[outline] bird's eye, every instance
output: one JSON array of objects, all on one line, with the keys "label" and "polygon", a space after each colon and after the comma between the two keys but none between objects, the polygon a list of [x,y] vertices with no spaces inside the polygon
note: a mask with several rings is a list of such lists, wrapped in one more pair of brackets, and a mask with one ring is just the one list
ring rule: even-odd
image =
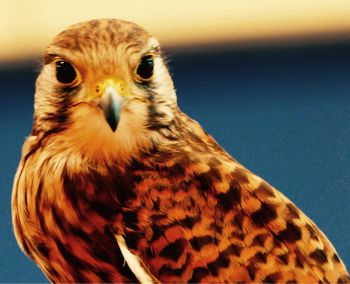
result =
[{"label": "bird's eye", "polygon": [[56,77],[59,82],[63,84],[71,84],[75,82],[77,78],[77,74],[74,68],[71,64],[67,62],[62,60],[58,60],[57,62],[56,60]]},{"label": "bird's eye", "polygon": [[149,81],[153,75],[154,63],[152,55],[147,55],[143,57],[142,57],[140,62],[136,69],[135,74],[136,72],[136,78],[137,80],[142,82]]}]

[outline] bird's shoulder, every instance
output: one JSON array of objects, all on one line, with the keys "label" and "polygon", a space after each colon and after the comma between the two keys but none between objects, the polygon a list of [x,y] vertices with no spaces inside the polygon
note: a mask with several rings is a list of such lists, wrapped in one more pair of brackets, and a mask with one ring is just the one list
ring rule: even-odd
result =
[{"label": "bird's shoulder", "polygon": [[203,130],[198,123],[184,116],[182,120],[187,123],[181,127],[183,136],[174,143],[170,143],[137,162],[143,165],[134,171],[137,180],[133,189],[136,194],[122,211],[123,219],[123,233],[127,247],[148,265],[148,269],[161,281],[188,281],[192,282],[231,281],[306,282],[329,281],[337,281],[346,274],[346,269],[330,242],[311,220],[285,196],[265,181],[241,165],[219,146],[214,139]]}]

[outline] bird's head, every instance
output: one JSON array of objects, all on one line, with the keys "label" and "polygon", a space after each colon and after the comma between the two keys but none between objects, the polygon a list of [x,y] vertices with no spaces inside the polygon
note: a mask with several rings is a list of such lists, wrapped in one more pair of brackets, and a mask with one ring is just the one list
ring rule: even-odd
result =
[{"label": "bird's head", "polygon": [[156,130],[170,125],[174,119],[174,113],[176,109],[176,98],[173,83],[161,54],[158,41],[138,25],[121,20],[107,19],[89,21],[74,25],[57,35],[45,51],[43,67],[36,83],[34,127],[33,133],[55,133],[58,140],[78,150],[88,152],[92,155],[110,154],[112,152],[118,155],[135,151],[150,144]]}]

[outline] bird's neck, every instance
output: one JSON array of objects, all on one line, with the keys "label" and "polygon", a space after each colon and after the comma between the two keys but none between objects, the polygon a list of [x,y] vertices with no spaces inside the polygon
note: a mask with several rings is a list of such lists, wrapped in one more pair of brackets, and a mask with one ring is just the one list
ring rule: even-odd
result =
[{"label": "bird's neck", "polygon": [[126,115],[121,118],[116,131],[112,131],[108,124],[106,123],[102,113],[95,108],[92,108],[88,105],[82,105],[71,114],[65,128],[57,128],[57,127],[36,133],[37,141],[44,141],[44,145],[49,148],[52,154],[62,156],[62,159],[67,159],[68,164],[72,159],[75,163],[97,167],[103,165],[114,165],[112,164],[124,165],[128,163],[133,159],[138,157],[143,152],[152,147],[158,140],[156,131],[151,131],[145,128],[142,118],[139,123],[135,123],[131,120]]},{"label": "bird's neck", "polygon": [[[68,172],[76,172],[78,168],[87,173],[91,168],[110,168],[116,165],[125,169],[134,170],[166,168],[183,174],[188,177],[207,172],[210,168],[217,167],[222,171],[231,171],[238,163],[231,158],[216,142],[212,137],[205,132],[199,124],[179,111],[174,122],[170,125],[156,129],[151,129],[135,125],[129,125],[125,123],[121,123],[116,132],[112,131],[106,123],[100,113],[92,113],[90,109],[82,109],[76,117],[72,117],[72,124],[66,129],[58,132],[52,131],[41,132],[37,136],[36,141],[50,151],[49,155],[59,156],[62,161],[66,164]],[[220,158],[221,163],[217,163]]]}]

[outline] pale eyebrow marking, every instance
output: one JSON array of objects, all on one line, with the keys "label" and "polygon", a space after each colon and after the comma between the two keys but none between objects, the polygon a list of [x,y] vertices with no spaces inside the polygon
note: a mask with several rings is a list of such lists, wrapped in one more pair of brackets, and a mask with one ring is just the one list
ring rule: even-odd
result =
[{"label": "pale eyebrow marking", "polygon": [[155,54],[159,53],[160,49],[160,47],[159,43],[157,39],[153,37],[152,37],[148,39],[148,43],[146,44],[150,47],[149,48],[145,53],[145,54],[149,53],[153,53]]}]

